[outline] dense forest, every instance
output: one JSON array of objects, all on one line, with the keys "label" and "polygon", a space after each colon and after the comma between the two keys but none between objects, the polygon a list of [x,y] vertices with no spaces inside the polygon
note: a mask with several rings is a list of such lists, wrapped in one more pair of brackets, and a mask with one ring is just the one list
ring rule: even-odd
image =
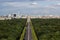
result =
[{"label": "dense forest", "polygon": [[38,38],[38,40],[60,40],[60,19],[54,18],[56,19],[42,19],[36,18],[38,19],[31,19],[33,26],[35,30],[36,34]]},{"label": "dense forest", "polygon": [[0,20],[0,40],[18,40],[19,39],[24,28],[26,24],[26,19],[13,19],[9,20]]}]

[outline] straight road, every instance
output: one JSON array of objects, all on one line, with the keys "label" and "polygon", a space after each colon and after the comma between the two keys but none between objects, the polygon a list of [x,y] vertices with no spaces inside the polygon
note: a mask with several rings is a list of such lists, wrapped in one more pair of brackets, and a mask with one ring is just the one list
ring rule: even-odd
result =
[{"label": "straight road", "polygon": [[30,18],[28,16],[27,23],[26,32],[25,36],[25,40],[32,40],[32,35],[30,25]]}]

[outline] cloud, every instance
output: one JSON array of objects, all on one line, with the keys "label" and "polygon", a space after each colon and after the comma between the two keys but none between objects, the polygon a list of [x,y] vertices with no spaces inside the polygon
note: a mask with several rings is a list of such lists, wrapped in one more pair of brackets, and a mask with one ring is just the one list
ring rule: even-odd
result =
[{"label": "cloud", "polygon": [[[5,2],[1,5],[5,6],[17,8],[23,8],[21,7],[26,8],[42,8],[51,9],[55,9],[59,7],[60,9],[60,3],[59,2],[54,4],[51,4],[51,3],[47,5],[45,4],[46,5],[36,2]],[[42,6],[43,5],[45,6]]]},{"label": "cloud", "polygon": [[4,2],[3,5],[6,6],[18,7],[29,5],[27,3],[15,2]]},{"label": "cloud", "polygon": [[47,5],[46,4],[45,8],[56,9],[60,8],[60,3],[58,1],[58,3]]},{"label": "cloud", "polygon": [[[39,2],[5,2],[2,4],[3,6],[16,7],[17,8],[25,7],[25,8],[57,8],[57,7],[60,7],[60,3],[59,2],[57,2],[56,3],[54,2],[54,3],[52,3],[50,2],[50,4],[48,4],[48,3],[44,5],[44,3],[39,3]],[[48,4],[48,5],[47,5]],[[43,5],[44,5],[44,6]]]},{"label": "cloud", "polygon": [[60,5],[60,3],[56,4],[59,5]]},{"label": "cloud", "polygon": [[39,0],[42,1],[60,1],[60,0]]},{"label": "cloud", "polygon": [[60,0],[0,0],[0,2],[16,2],[27,1],[60,1]]},{"label": "cloud", "polygon": [[[0,3],[0,8],[1,6],[0,11],[2,14],[4,12],[5,13],[9,12],[7,13],[12,12],[10,13],[15,12],[21,11],[20,12],[22,13],[20,14],[25,13],[31,13],[32,16],[33,13],[37,15],[38,13],[38,15],[41,14],[43,15],[51,13],[53,14],[54,13],[60,13],[59,9],[60,11],[59,7],[60,9],[60,2],[52,2],[54,3],[50,2],[42,2],[44,3],[40,2],[34,2],[36,1],[32,2],[6,2]],[[35,5],[30,5],[33,3]],[[1,8],[2,8],[2,9],[1,10]]]},{"label": "cloud", "polygon": [[57,3],[50,6],[57,8],[60,8],[60,3]]},{"label": "cloud", "polygon": [[41,6],[36,3],[33,4],[35,5],[30,5],[33,3],[29,2],[25,3],[27,2],[5,2],[4,1],[3,6],[7,6],[20,8],[22,7],[33,8],[37,8]]},{"label": "cloud", "polygon": [[38,5],[36,4],[38,3],[35,2],[31,3],[31,5]]}]

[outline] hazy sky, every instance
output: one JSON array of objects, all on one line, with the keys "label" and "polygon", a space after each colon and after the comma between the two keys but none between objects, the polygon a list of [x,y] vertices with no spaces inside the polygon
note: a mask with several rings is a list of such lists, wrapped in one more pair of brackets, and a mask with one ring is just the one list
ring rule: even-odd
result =
[{"label": "hazy sky", "polygon": [[19,13],[20,15],[24,14],[22,15],[60,15],[60,0],[0,0],[0,15],[6,15],[14,13]]}]

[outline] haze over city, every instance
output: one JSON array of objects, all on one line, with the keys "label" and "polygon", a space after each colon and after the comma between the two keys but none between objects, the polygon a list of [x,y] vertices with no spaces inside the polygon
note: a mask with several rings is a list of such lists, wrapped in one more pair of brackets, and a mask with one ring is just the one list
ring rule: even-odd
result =
[{"label": "haze over city", "polygon": [[0,0],[0,16],[5,15],[16,13],[16,14],[25,15],[42,15],[40,16],[47,15],[58,15],[59,17],[60,13],[60,0]]}]

